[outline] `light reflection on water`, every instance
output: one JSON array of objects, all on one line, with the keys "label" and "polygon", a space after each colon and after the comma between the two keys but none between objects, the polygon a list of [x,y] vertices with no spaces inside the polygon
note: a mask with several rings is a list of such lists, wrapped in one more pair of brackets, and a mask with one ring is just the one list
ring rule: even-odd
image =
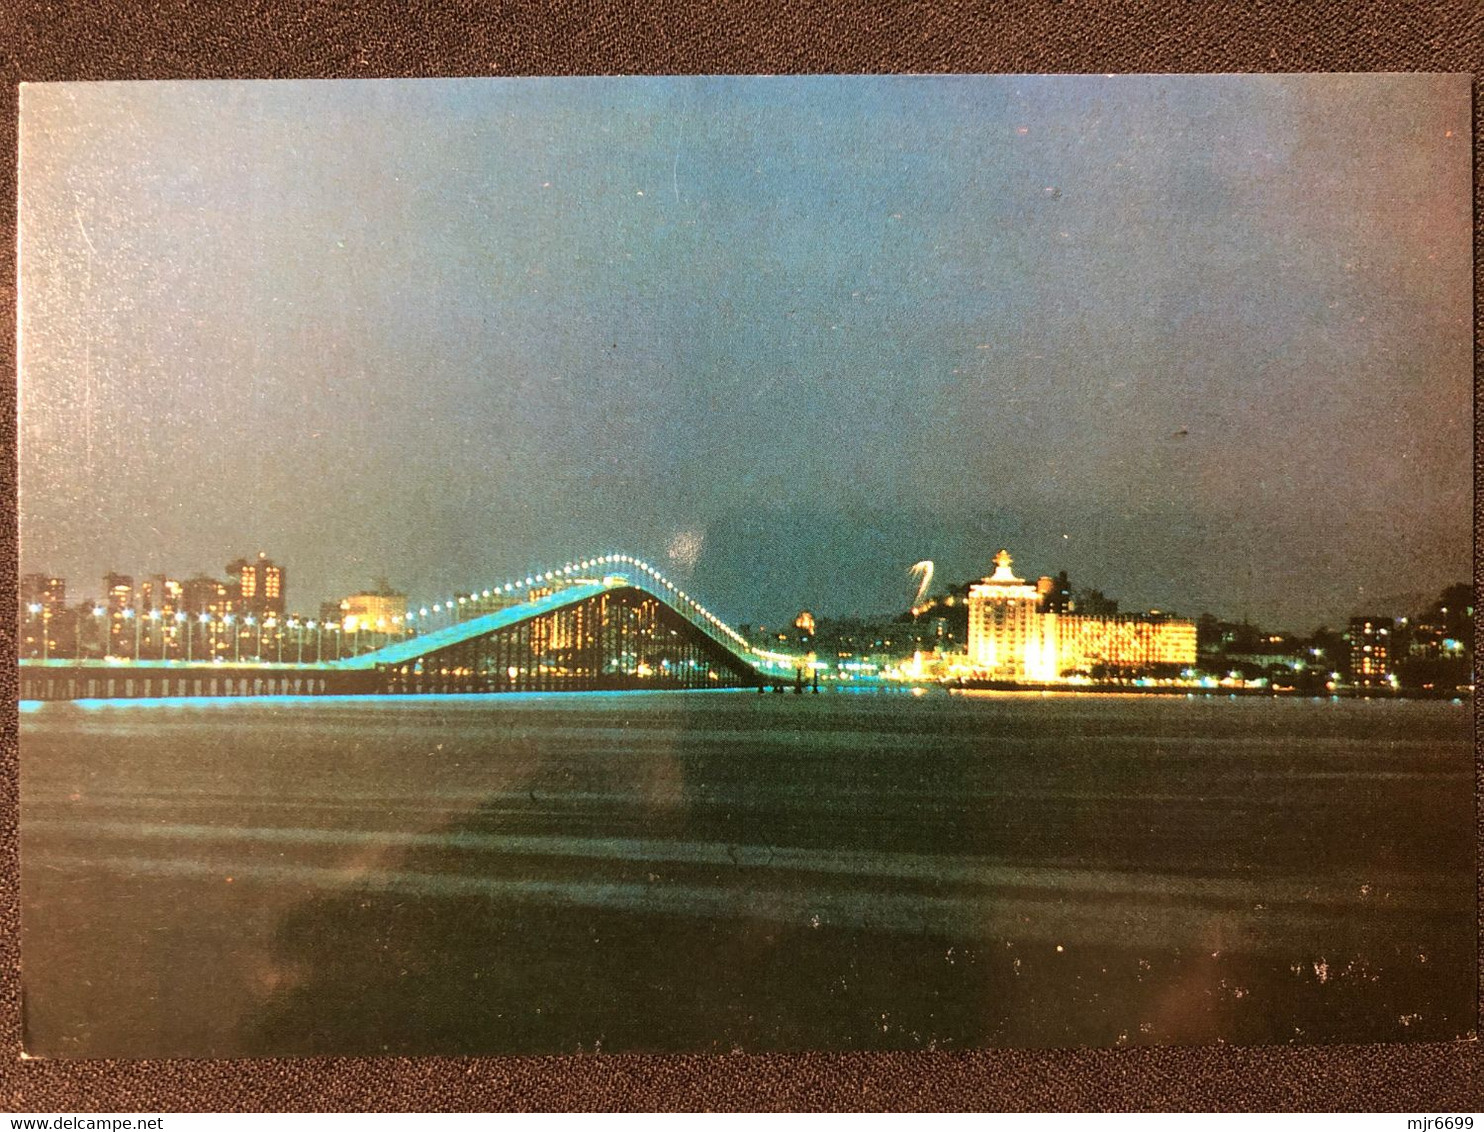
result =
[{"label": "light reflection on water", "polygon": [[529,1052],[584,1049],[877,1048],[1193,1041],[1391,1040],[1456,1036],[1472,1025],[1472,775],[1468,713],[1453,704],[1102,697],[617,692],[479,697],[292,697],[53,703],[22,717],[26,1019],[33,1052],[107,1056],[305,1052]]}]

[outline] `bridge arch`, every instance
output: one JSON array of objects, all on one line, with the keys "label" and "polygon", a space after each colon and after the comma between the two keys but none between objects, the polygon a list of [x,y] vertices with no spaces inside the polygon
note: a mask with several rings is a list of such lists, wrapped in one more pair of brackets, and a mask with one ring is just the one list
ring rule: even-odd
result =
[{"label": "bridge arch", "polygon": [[763,682],[755,659],[735,644],[742,639],[701,608],[675,599],[668,584],[645,584],[617,573],[600,579],[563,580],[539,596],[340,662],[342,668],[376,671],[383,691],[394,693],[569,691],[612,689],[685,689],[754,687]]}]

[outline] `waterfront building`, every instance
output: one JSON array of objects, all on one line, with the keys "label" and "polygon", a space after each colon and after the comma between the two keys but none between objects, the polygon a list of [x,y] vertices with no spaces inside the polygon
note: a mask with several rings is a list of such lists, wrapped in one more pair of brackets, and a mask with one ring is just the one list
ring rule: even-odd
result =
[{"label": "waterfront building", "polygon": [[103,576],[103,604],[108,622],[108,638],[107,651],[110,656],[133,656],[135,647],[137,626],[135,622],[134,581],[132,576],[110,572]]},{"label": "waterfront building", "polygon": [[20,602],[23,610],[34,604],[55,616],[65,607],[66,584],[64,579],[47,575],[43,573],[31,573],[21,575],[19,581],[19,592]]},{"label": "waterfront building", "polygon": [[338,604],[338,618],[345,633],[395,633],[400,635],[406,622],[407,598],[405,594],[384,589],[376,591],[366,591],[351,595]]},{"label": "waterfront building", "polygon": [[227,567],[227,573],[234,590],[235,606],[245,614],[251,614],[258,619],[274,618],[281,619],[285,613],[286,583],[286,569],[267,558],[265,552],[259,552],[255,561],[243,558],[232,561]]},{"label": "waterfront building", "polygon": [[1011,556],[1003,548],[996,556],[994,573],[969,587],[968,660],[972,669],[990,678],[1018,682],[1054,682],[1078,675],[1102,676],[1189,666],[1196,661],[1196,626],[1193,622],[1156,612],[1131,614],[1066,612],[1072,603],[1058,599],[1066,583],[1045,577],[1035,585],[1014,575]]},{"label": "waterfront building", "polygon": [[59,629],[66,618],[65,579],[41,573],[28,573],[20,576],[18,590],[18,610],[21,632],[19,654],[27,658],[44,659],[57,654]]},{"label": "waterfront building", "polygon": [[169,659],[182,650],[180,628],[175,615],[183,610],[184,592],[182,582],[162,574],[146,577],[140,585],[140,614],[144,638],[143,655],[158,659]]},{"label": "waterfront building", "polygon": [[1352,682],[1361,687],[1392,686],[1393,660],[1392,637],[1396,622],[1390,617],[1359,616],[1350,619],[1348,631],[1345,635],[1349,648],[1350,672]]},{"label": "waterfront building", "polygon": [[104,575],[103,582],[104,604],[109,611],[120,611],[133,608],[134,580],[132,576],[111,572]]},{"label": "waterfront building", "polygon": [[1153,611],[1146,613],[1130,613],[1106,615],[1082,614],[1056,615],[1060,674],[1078,673],[1099,674],[1099,670],[1150,670],[1192,666],[1196,661],[1196,625],[1192,622]]},{"label": "waterfront building", "polygon": [[812,639],[816,632],[816,622],[813,614],[806,610],[800,612],[794,621],[794,628],[798,630],[800,643],[806,643]]},{"label": "waterfront building", "polygon": [[225,582],[202,575],[198,575],[183,582],[181,594],[181,610],[189,615],[207,614],[217,616],[234,611],[235,606],[232,587]]},{"label": "waterfront building", "polygon": [[1456,584],[1446,588],[1432,605],[1412,618],[1401,618],[1392,641],[1392,656],[1395,662],[1406,656],[1428,660],[1458,658],[1471,651],[1474,638],[1474,616],[1472,588],[1466,584]]},{"label": "waterfront building", "polygon": [[242,656],[240,641],[234,650],[233,633],[246,633],[250,627],[236,617],[239,610],[235,587],[225,582],[205,576],[196,576],[182,584],[181,609],[184,619],[176,618],[177,632],[184,631],[185,655],[193,659],[228,659]]},{"label": "waterfront building", "polygon": [[100,659],[107,655],[109,647],[109,635],[105,607],[94,600],[86,600],[72,606],[68,611],[72,639],[70,643],[72,656],[87,659]]},{"label": "waterfront building", "polygon": [[182,607],[183,587],[179,581],[162,574],[148,576],[140,585],[140,609],[146,614],[153,612],[165,616],[171,616]]},{"label": "waterfront building", "polygon": [[1058,678],[1056,626],[1058,615],[1041,611],[1042,594],[1038,586],[1015,576],[1011,568],[1013,558],[1002,548],[995,557],[995,570],[991,575],[969,586],[969,656],[971,665],[995,679],[1019,681],[1052,681]]}]

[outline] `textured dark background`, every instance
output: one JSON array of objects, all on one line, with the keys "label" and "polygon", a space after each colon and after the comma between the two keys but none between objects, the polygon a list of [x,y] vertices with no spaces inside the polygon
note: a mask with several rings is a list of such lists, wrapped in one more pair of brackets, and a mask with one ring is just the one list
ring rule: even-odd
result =
[{"label": "textured dark background", "polygon": [[[62,0],[13,0],[0,8],[0,145],[0,310],[0,496],[5,528],[0,544],[0,767],[0,1105],[10,1111],[416,1109],[1259,1109],[1460,1111],[1480,1109],[1484,1088],[1479,1044],[1234,1049],[1223,1047],[1058,1052],[993,1050],[981,1053],[370,1060],[107,1062],[20,1062],[14,679],[14,257],[17,82],[54,80],[652,73],[851,72],[1478,71],[1484,58],[1484,5],[1475,0],[1367,3],[1345,0],[1220,3],[1215,0],[1021,0],[1011,3],[732,2],[670,5],[657,0],[516,0],[486,3],[187,3],[180,0],[124,0],[115,7]],[[1479,114],[1475,107],[1475,202],[1479,213]]]}]

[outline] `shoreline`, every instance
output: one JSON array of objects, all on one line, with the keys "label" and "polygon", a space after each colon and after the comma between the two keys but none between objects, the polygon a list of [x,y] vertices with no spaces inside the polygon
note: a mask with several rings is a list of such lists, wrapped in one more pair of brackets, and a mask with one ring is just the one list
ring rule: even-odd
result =
[{"label": "shoreline", "polygon": [[936,684],[950,691],[983,691],[1036,692],[1048,694],[1121,694],[1232,697],[1294,698],[1303,699],[1460,700],[1473,697],[1472,689],[1402,690],[1341,687],[1319,693],[1288,689],[1186,685],[1141,686],[1111,683],[1074,685],[986,680],[964,680]]}]

